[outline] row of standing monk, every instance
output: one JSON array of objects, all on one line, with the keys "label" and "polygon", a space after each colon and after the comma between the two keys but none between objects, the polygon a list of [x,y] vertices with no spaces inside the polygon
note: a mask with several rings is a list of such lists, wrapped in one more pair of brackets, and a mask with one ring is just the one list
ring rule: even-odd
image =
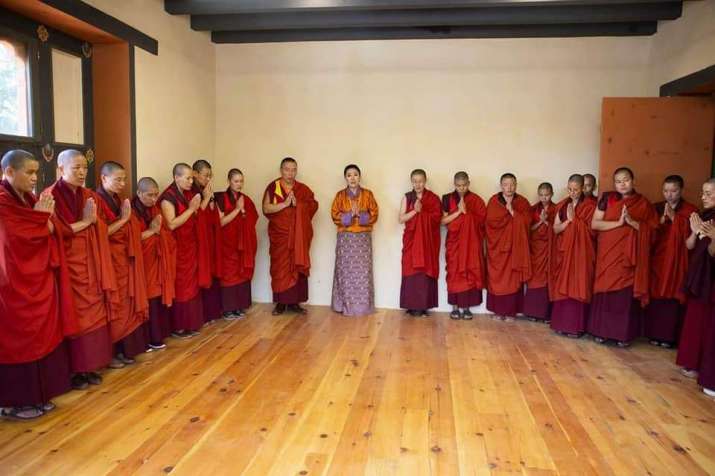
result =
[{"label": "row of standing monk", "polygon": [[[86,189],[87,160],[79,151],[66,150],[58,158],[59,180],[37,198],[33,194],[39,166],[32,154],[18,150],[6,153],[1,162],[4,176],[0,190],[0,222],[3,258],[0,262],[0,310],[5,331],[0,338],[0,404],[4,416],[20,419],[36,418],[55,408],[49,399],[72,388],[81,389],[101,383],[100,369],[130,366],[139,353],[163,349],[166,337],[189,338],[216,319],[241,319],[251,304],[251,281],[255,267],[257,210],[251,199],[242,193],[243,173],[235,168],[228,173],[229,189],[214,194],[208,161],[173,166],[174,182],[161,193],[154,178],[139,179],[136,194],[130,201],[118,198],[126,186],[126,171],[116,162],[103,163],[97,192]],[[704,217],[680,198],[683,180],[667,179],[663,189],[677,188],[677,197],[658,205],[658,211],[633,189],[633,173],[624,167],[614,174],[616,190],[597,199],[584,191],[584,176],[574,175],[568,181],[569,197],[557,205],[551,202],[552,188],[548,183],[539,187],[540,201],[532,207],[516,190],[516,177],[506,173],[500,180],[502,190],[487,203],[469,189],[469,178],[463,171],[455,174],[455,191],[440,198],[426,188],[426,172],[416,169],[411,175],[413,190],[402,199],[399,221],[406,225],[403,237],[401,306],[416,317],[436,305],[441,224],[446,225],[447,284],[453,319],[471,319],[470,307],[481,304],[483,287],[487,289],[487,306],[498,318],[512,319],[519,313],[550,321],[556,331],[576,337],[587,331],[602,342],[611,338],[626,346],[639,332],[641,308],[653,296],[644,320],[651,321],[651,338],[659,343],[675,343],[687,295],[703,298],[681,283],[686,278],[687,254],[677,244],[693,248],[692,256],[707,257],[712,228],[704,191]],[[296,180],[297,162],[288,157],[281,162],[281,176],[267,186],[261,206],[268,222],[274,314],[307,312],[300,304],[307,301],[312,220],[319,206],[310,188]],[[332,309],[347,315],[361,315],[374,311],[371,231],[379,212],[373,194],[360,186],[360,169],[354,164],[344,168],[347,187],[337,193],[330,213],[338,229]],[[690,377],[699,369],[703,386],[710,389],[707,357],[712,360],[709,299],[700,307],[688,305],[678,359]],[[693,232],[685,239],[681,217],[688,215],[686,228]],[[711,272],[692,265],[690,274]],[[680,350],[689,349],[681,363]]]}]

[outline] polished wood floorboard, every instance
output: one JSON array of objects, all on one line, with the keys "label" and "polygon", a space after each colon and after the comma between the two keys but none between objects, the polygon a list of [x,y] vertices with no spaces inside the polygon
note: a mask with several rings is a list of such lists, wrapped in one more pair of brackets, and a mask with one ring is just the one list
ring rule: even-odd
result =
[{"label": "polished wood floorboard", "polygon": [[231,475],[340,475],[505,474],[692,475],[715,474],[715,401],[704,396],[694,381],[680,376],[674,363],[675,352],[639,343],[628,349],[597,345],[589,339],[574,340],[554,335],[546,325],[524,321],[504,324],[479,315],[472,321],[452,321],[443,313],[427,318],[409,318],[398,311],[380,311],[368,318],[345,318],[323,307],[311,307],[309,316],[271,316],[269,305],[256,305],[246,320],[216,323],[204,329],[201,336],[188,341],[169,340],[169,349],[141,356],[131,368],[105,372],[103,385],[57,398],[58,409],[42,419],[28,423],[0,421],[0,475],[130,475],[134,474]]}]

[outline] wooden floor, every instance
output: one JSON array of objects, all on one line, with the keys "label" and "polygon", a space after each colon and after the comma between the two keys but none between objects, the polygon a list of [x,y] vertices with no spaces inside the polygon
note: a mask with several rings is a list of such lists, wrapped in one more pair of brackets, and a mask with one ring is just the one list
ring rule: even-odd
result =
[{"label": "wooden floor", "polygon": [[257,305],[246,320],[212,325],[191,341],[170,340],[168,350],[142,356],[133,368],[106,372],[104,385],[57,398],[58,410],[33,423],[0,422],[0,474],[60,475],[211,474],[294,475],[549,474],[682,475],[715,474],[715,402],[702,394],[694,381],[681,377],[673,363],[675,352],[640,343],[626,350],[555,336],[546,325],[528,322],[502,323],[480,316],[473,321],[452,321],[442,313],[429,318],[408,318],[398,311],[382,311],[368,318],[346,318],[314,306],[307,317],[272,317],[268,306]]}]

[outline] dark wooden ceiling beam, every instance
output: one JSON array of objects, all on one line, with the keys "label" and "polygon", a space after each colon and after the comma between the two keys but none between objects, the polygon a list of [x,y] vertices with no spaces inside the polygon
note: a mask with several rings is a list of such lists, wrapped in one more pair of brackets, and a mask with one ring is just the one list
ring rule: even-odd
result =
[{"label": "dark wooden ceiling beam", "polygon": [[397,39],[441,39],[476,38],[529,38],[554,37],[626,36],[642,36],[654,34],[657,30],[657,22],[635,22],[629,23],[547,25],[468,26],[450,27],[378,28],[303,29],[293,30],[220,31],[212,33],[212,40],[216,43],[260,43],[283,42],[323,41],[378,40]]},{"label": "dark wooden ceiling beam", "polygon": [[440,1],[436,0],[165,0],[165,10],[172,14],[219,14],[272,13],[298,11],[321,11],[374,10],[385,9],[390,10],[432,8],[454,8],[523,6],[527,4],[546,6],[551,5],[608,5],[628,3],[636,4],[649,3],[667,3],[673,0],[444,0]]},{"label": "dark wooden ceiling beam", "polygon": [[358,28],[411,27],[436,25],[451,26],[516,25],[642,22],[649,21],[669,20],[680,18],[682,11],[681,1],[665,3],[583,6],[536,6],[489,8],[355,11],[299,12],[263,14],[197,15],[191,17],[192,29],[211,31],[274,30],[336,28]]}]

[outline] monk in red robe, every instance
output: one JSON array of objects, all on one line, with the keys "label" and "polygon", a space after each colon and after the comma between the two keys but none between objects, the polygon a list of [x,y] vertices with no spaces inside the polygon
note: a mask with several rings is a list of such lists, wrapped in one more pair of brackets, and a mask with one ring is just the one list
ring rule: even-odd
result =
[{"label": "monk in red robe", "polygon": [[214,201],[213,173],[210,163],[205,160],[201,159],[194,162],[192,166],[193,179],[192,192],[201,195],[202,199],[201,205],[197,213],[199,218],[199,224],[205,234],[207,256],[199,258],[206,261],[210,269],[211,277],[210,285],[201,289],[204,317],[205,323],[210,323],[222,316],[222,297],[220,281],[220,264],[223,260],[221,255],[222,247],[219,211]]},{"label": "monk in red robe", "polygon": [[583,175],[584,184],[583,187],[583,194],[585,199],[590,200],[597,201],[597,196],[595,192],[597,186],[596,177],[592,174],[588,173]]},{"label": "monk in red robe", "polygon": [[74,305],[79,327],[78,333],[69,340],[69,346],[72,370],[75,374],[72,378],[73,389],[85,389],[88,384],[97,385],[101,383],[101,377],[96,371],[108,365],[112,359],[112,343],[109,324],[109,301],[117,288],[112,261],[107,226],[103,220],[98,218],[99,196],[84,187],[88,166],[87,160],[82,153],[76,150],[69,149],[60,153],[57,160],[61,178],[48,189],[55,199],[55,213],[60,222],[63,235],[66,260],[69,271]]},{"label": "monk in red robe", "polygon": [[470,307],[482,304],[482,293],[485,283],[484,275],[486,266],[483,253],[484,241],[484,231],[486,216],[486,205],[482,198],[469,190],[470,181],[467,172],[459,171],[454,176],[455,191],[442,197],[442,218],[441,223],[447,227],[446,246],[446,279],[448,291],[448,301],[453,307],[450,318],[470,320],[473,316]]},{"label": "monk in red robe", "polygon": [[687,298],[687,306],[677,354],[676,363],[682,367],[682,374],[693,379],[699,376],[705,380],[704,388],[715,390],[715,371],[713,364],[715,345],[713,306],[715,285],[715,248],[715,187],[715,179],[711,179],[702,185],[703,212],[690,214],[690,234],[686,241],[686,247],[690,250],[690,257],[683,288]]},{"label": "monk in red robe", "polygon": [[549,183],[545,182],[540,184],[537,190],[539,201],[531,207],[532,223],[530,231],[530,251],[532,271],[532,276],[527,282],[527,289],[525,294],[523,312],[532,321],[543,321],[548,323],[550,319],[550,306],[548,286],[550,269],[549,260],[549,249],[552,237],[555,214],[555,205],[552,201],[553,193],[553,186]]},{"label": "monk in red robe", "polygon": [[625,347],[640,334],[641,323],[641,307],[647,305],[649,298],[650,254],[653,235],[659,221],[655,210],[648,200],[634,189],[634,173],[629,169],[623,166],[614,172],[615,191],[602,193],[592,220],[592,227],[598,234],[594,295],[590,313],[588,329],[598,343],[614,340],[621,347]]},{"label": "monk in red robe", "polygon": [[439,196],[426,188],[427,178],[426,172],[421,169],[415,169],[410,173],[413,190],[403,197],[401,202],[399,220],[404,226],[402,256],[402,278],[400,296],[400,305],[410,316],[429,316],[429,309],[438,307],[438,290],[440,238],[440,227],[442,215],[442,206]]},{"label": "monk in red robe", "polygon": [[202,195],[192,192],[193,176],[191,167],[184,163],[177,163],[173,169],[174,182],[163,192],[159,198],[164,223],[173,233],[176,244],[176,260],[175,295],[172,307],[172,336],[183,339],[198,335],[198,331],[204,324],[201,288],[211,286],[211,273],[207,256],[205,228],[200,226],[198,211],[202,204]]},{"label": "monk in red robe", "polygon": [[64,338],[79,331],[73,310],[72,300],[59,225],[52,222],[55,204],[52,194],[45,193],[38,199],[32,194],[37,182],[39,163],[31,153],[21,150],[12,150],[3,155],[1,163],[4,178],[0,184],[0,329],[0,405],[2,416],[23,420],[36,418],[55,408],[51,399],[70,390],[70,364],[68,351]]},{"label": "monk in red robe", "polygon": [[487,309],[494,313],[494,318],[513,321],[516,315],[523,310],[523,286],[532,276],[529,236],[531,221],[531,207],[527,199],[516,193],[518,183],[514,174],[506,173],[500,179],[501,192],[492,196],[487,205],[486,234],[487,244],[487,280],[488,286]]},{"label": "monk in red robe", "polygon": [[229,186],[225,192],[219,192],[215,194],[215,201],[220,215],[222,256],[220,275],[221,293],[224,319],[229,320],[238,319],[245,316],[245,312],[252,304],[251,284],[255,267],[255,257],[257,249],[256,225],[258,218],[258,212],[252,200],[242,192],[244,181],[244,174],[238,169],[231,169],[228,174]]},{"label": "monk in red robe", "polygon": [[140,230],[149,312],[149,319],[145,325],[145,331],[149,339],[149,350],[159,350],[167,348],[163,341],[171,334],[170,309],[174,301],[176,274],[176,242],[170,230],[165,226],[160,208],[157,204],[160,193],[158,183],[152,177],[144,177],[137,182],[137,194],[132,200],[132,212]]},{"label": "monk in red robe", "polygon": [[135,363],[134,357],[147,350],[148,342],[144,324],[148,319],[148,306],[141,240],[141,234],[137,220],[132,220],[130,200],[126,199],[122,200],[118,194],[123,193],[126,183],[126,172],[120,164],[112,161],[103,163],[100,170],[101,185],[97,188],[99,217],[107,224],[112,261],[117,287],[110,300],[109,307],[110,334],[114,347],[114,357],[108,367],[116,369]]},{"label": "monk in red robe", "polygon": [[574,338],[579,338],[586,331],[589,307],[592,297],[595,267],[595,232],[590,228],[597,201],[588,199],[583,193],[584,176],[575,174],[569,177],[567,188],[568,196],[556,206],[553,230],[550,246],[549,296],[552,302],[551,319],[551,327],[555,332]]},{"label": "monk in red robe", "polygon": [[281,177],[273,181],[265,189],[262,204],[263,213],[270,220],[268,225],[271,283],[275,307],[272,315],[282,315],[287,309],[303,315],[308,311],[299,305],[308,300],[308,279],[311,267],[310,254],[310,247],[313,236],[312,219],[319,206],[311,189],[306,185],[296,180],[297,172],[297,163],[293,158],[287,157],[282,160],[280,167]]},{"label": "monk in red robe", "polygon": [[691,232],[690,225],[690,216],[698,211],[696,206],[685,201],[682,197],[684,182],[682,177],[677,174],[666,177],[663,186],[663,195],[665,200],[656,204],[655,209],[660,218],[655,233],[655,242],[653,246],[650,267],[650,291],[651,299],[645,311],[644,322],[644,333],[653,345],[659,345],[663,347],[671,347],[677,342],[685,309],[686,298],[683,287],[689,259],[686,241]]}]

